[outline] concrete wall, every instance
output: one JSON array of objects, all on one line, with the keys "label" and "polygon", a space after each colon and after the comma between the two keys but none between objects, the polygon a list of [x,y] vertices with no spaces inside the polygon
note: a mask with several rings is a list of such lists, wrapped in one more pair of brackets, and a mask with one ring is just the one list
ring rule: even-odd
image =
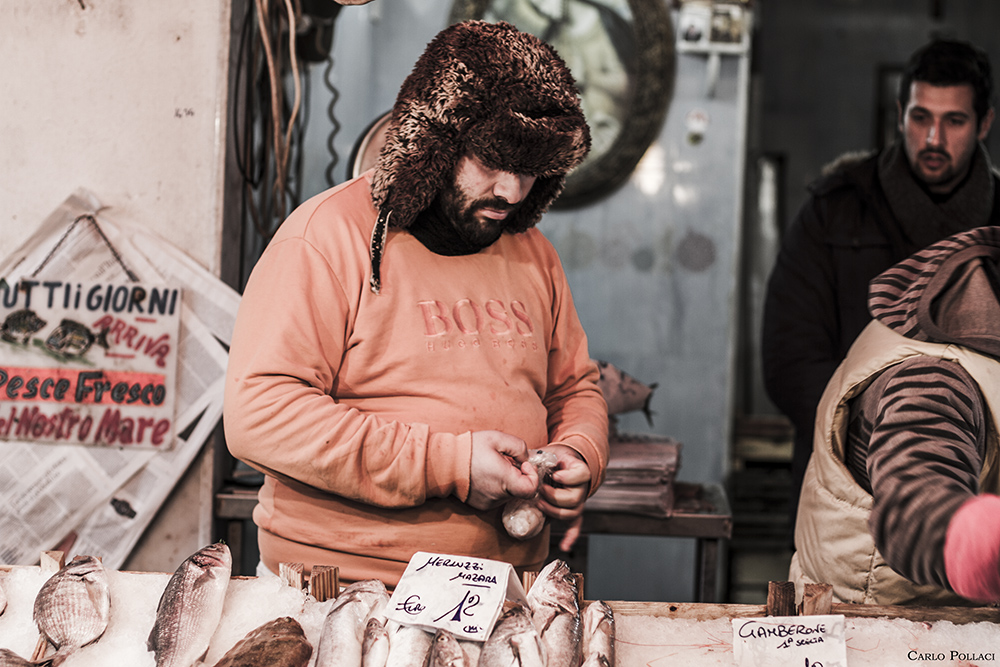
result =
[{"label": "concrete wall", "polygon": [[[101,214],[120,222],[148,227],[170,238],[207,269],[218,274],[221,262],[230,18],[230,2],[197,0],[163,3],[150,0],[76,0],[51,4],[26,0],[6,0],[0,7],[0,79],[4,92],[0,122],[0,149],[3,155],[0,177],[0,256],[6,256],[20,244],[44,218],[78,188],[87,188],[109,208]],[[143,539],[128,568],[171,572],[181,560],[211,540],[211,456],[197,459]]]}]

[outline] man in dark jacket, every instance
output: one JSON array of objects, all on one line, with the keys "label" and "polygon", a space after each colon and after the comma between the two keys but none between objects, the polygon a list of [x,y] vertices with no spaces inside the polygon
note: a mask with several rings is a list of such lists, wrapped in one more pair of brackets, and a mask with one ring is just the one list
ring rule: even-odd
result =
[{"label": "man in dark jacket", "polygon": [[983,144],[993,120],[991,67],[983,51],[964,42],[934,41],[913,54],[901,78],[897,102],[900,139],[879,154],[850,156],[838,160],[809,188],[811,195],[788,229],[767,287],[762,336],[762,356],[765,387],[774,404],[791,420],[795,430],[791,518],[794,522],[799,492],[811,448],[817,403],[831,375],[870,318],[866,305],[868,283],[883,271],[922,248],[953,233],[980,226],[1000,224],[1000,198],[995,194],[1000,183]]}]

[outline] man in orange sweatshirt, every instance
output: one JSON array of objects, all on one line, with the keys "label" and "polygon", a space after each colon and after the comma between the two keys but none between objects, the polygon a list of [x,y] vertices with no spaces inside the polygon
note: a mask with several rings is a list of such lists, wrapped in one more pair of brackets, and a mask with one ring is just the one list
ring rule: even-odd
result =
[{"label": "man in orange sweatshirt", "polygon": [[[276,573],[280,562],[336,565],[345,582],[375,577],[394,587],[413,553],[423,551],[503,560],[522,570],[539,568],[547,558],[549,530],[523,542],[507,535],[500,518],[505,501],[539,495],[539,506],[550,518],[577,520],[587,496],[601,484],[608,459],[607,410],[559,257],[535,225],[562,188],[566,173],[584,159],[591,141],[569,70],[551,47],[509,25],[470,21],[445,28],[428,46],[399,92],[384,145],[375,168],[304,203],[286,219],[254,268],[243,296],[230,351],[224,418],[227,443],[233,455],[266,474],[254,513],[262,563]],[[559,461],[553,473],[541,480],[527,457],[538,448],[550,451]]]}]

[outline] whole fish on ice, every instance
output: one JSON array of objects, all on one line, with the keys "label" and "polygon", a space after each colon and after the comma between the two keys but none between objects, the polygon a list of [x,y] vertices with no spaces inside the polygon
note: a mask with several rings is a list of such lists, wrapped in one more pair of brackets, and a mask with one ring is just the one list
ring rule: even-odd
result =
[{"label": "whole fish on ice", "polygon": [[364,635],[369,619],[384,617],[384,612],[389,596],[384,584],[375,578],[352,583],[341,593],[325,617],[319,642],[317,648],[316,667],[360,667],[362,660]]},{"label": "whole fish on ice", "polygon": [[527,595],[533,622],[546,649],[547,667],[578,667],[580,660],[582,624],[577,581],[566,562],[557,559],[545,566],[532,584]]},{"label": "whole fish on ice", "polygon": [[389,651],[385,667],[425,667],[430,650],[433,635],[418,626],[406,625],[390,622],[387,626],[389,637]]},{"label": "whole fish on ice", "polygon": [[214,667],[306,667],[313,651],[299,622],[288,616],[272,620],[253,630],[237,643],[216,663]]},{"label": "whole fish on ice", "polygon": [[91,556],[83,556],[73,559],[43,584],[35,597],[33,609],[33,619],[40,632],[57,649],[56,654],[47,659],[54,665],[59,665],[76,650],[99,639],[106,630],[110,615],[110,590],[106,571],[99,559]]},{"label": "whole fish on ice", "polygon": [[582,652],[583,662],[581,667],[613,667],[615,659],[615,621],[613,611],[607,603],[601,600],[594,600],[584,608],[582,615],[583,623],[583,631]]},{"label": "whole fish on ice", "polygon": [[203,658],[221,619],[224,601],[232,571],[232,557],[227,545],[219,543],[204,547],[190,556],[179,566],[166,585],[159,602],[154,625],[147,640],[147,648],[154,653],[157,667],[190,667]]},{"label": "whole fish on ice", "polygon": [[478,663],[478,667],[546,667],[545,650],[532,620],[530,610],[520,604],[514,603],[505,610],[498,620],[488,639],[484,642]]},{"label": "whole fish on ice", "polygon": [[427,663],[427,667],[472,667],[468,661],[461,645],[457,638],[450,631],[443,629],[438,629],[432,641]]},{"label": "whole fish on ice", "polygon": [[362,645],[362,660],[361,667],[385,667],[387,661],[389,649],[389,638],[385,618],[369,617],[363,634]]}]

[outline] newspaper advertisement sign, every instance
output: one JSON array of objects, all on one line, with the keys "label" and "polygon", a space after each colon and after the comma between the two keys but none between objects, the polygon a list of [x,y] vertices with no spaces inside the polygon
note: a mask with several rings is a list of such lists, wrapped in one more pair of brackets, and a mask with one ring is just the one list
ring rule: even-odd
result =
[{"label": "newspaper advertisement sign", "polygon": [[166,450],[174,445],[178,335],[181,309],[180,288],[131,282],[96,282],[25,278],[13,284],[0,280],[0,440]]}]

